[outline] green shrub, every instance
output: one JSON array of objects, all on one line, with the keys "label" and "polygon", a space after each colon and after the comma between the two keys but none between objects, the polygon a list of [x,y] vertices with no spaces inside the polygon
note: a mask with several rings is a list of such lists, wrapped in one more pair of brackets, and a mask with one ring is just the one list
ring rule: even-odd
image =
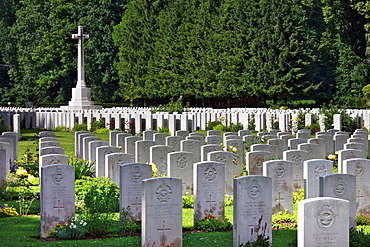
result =
[{"label": "green shrub", "polygon": [[238,122],[235,124],[231,124],[229,128],[229,131],[234,132],[238,132],[239,130],[243,130],[244,127],[242,123]]},{"label": "green shrub", "polygon": [[57,126],[55,129],[55,131],[64,132],[69,132],[69,128],[68,128],[65,126]]},{"label": "green shrub", "polygon": [[86,229],[88,234],[95,236],[102,236],[108,232],[114,221],[111,220],[115,217],[115,212],[118,212],[119,206],[119,190],[118,186],[107,178],[103,177],[95,178],[84,177],[84,179],[76,180],[75,184],[76,198],[76,204],[80,207],[78,209],[84,217],[87,223]]},{"label": "green shrub", "polygon": [[126,207],[128,208],[122,208],[121,212],[120,225],[119,231],[119,235],[124,236],[130,236],[134,233],[142,231],[141,230],[141,222],[136,220],[133,216],[130,215],[130,206]]},{"label": "green shrub", "polygon": [[255,130],[255,126],[256,128],[255,122],[255,118],[253,117],[249,119],[248,122],[248,130],[256,131]]},{"label": "green shrub", "polygon": [[156,133],[167,133],[170,137],[171,133],[172,132],[170,132],[168,127],[162,126],[164,127],[158,127],[156,131],[158,132]]},{"label": "green shrub", "polygon": [[28,173],[36,177],[40,176],[39,175],[39,157],[38,153],[34,153],[28,148],[27,148],[24,154],[19,160],[18,160],[14,162],[18,165],[11,167],[11,169],[14,173],[18,167],[21,167],[25,169]]},{"label": "green shrub", "polygon": [[68,164],[75,167],[75,179],[82,179],[84,176],[89,177],[93,177],[95,173],[95,161],[91,162],[87,161],[89,160],[84,160],[76,158],[72,156],[69,157],[69,162]]},{"label": "green shrub", "polygon": [[105,128],[100,128],[102,129],[96,129],[98,130],[94,131],[94,133],[99,134],[109,134],[110,132],[110,130]]},{"label": "green shrub", "polygon": [[296,229],[298,225],[297,224],[297,214],[292,215],[287,213],[287,211],[283,212],[280,212],[277,214],[272,215],[272,227],[276,229]]},{"label": "green shrub", "polygon": [[201,219],[194,223],[194,227],[196,230],[207,231],[205,232],[222,231],[228,231],[232,229],[232,225],[226,217],[225,220],[221,220],[221,216],[212,216],[212,214],[208,214],[202,219]]},{"label": "green shrub", "polygon": [[336,106],[332,105],[327,106],[325,105],[321,108],[320,113],[325,115],[326,116],[324,120],[325,128],[327,129],[331,129],[333,125],[333,118],[334,114],[341,114],[342,116],[342,130],[347,132],[352,133],[357,129],[357,124],[356,120],[349,116],[345,109],[340,109]]},{"label": "green shrub", "polygon": [[211,121],[213,122],[209,122],[207,126],[207,130],[214,130],[214,127],[220,124],[222,124],[221,121]]},{"label": "green shrub", "polygon": [[365,235],[365,234],[362,229],[358,231],[356,229],[352,228],[349,231],[349,246],[352,247],[359,247],[370,246],[370,235]]},{"label": "green shrub", "polygon": [[3,120],[0,119],[0,134],[2,134],[4,132],[8,131],[8,127],[7,129],[6,127]]},{"label": "green shrub", "polygon": [[370,214],[361,213],[357,213],[356,218],[356,224],[359,225],[370,225]]},{"label": "green shrub", "polygon": [[223,132],[227,131],[227,127],[226,126],[222,124],[220,124],[216,125],[213,129],[214,130],[218,130]]},{"label": "green shrub", "polygon": [[99,129],[105,128],[105,122],[102,118],[101,120],[94,120],[90,123],[91,127],[90,128],[90,132],[94,132]]},{"label": "green shrub", "polygon": [[233,204],[233,200],[234,202],[233,197],[233,195],[231,195],[225,194],[224,199],[225,197],[225,206],[232,206]]},{"label": "green shrub", "polygon": [[72,130],[73,132],[80,131],[87,131],[87,124],[85,123],[81,123],[83,124],[75,124]]},{"label": "green shrub", "polygon": [[193,208],[194,206],[194,197],[193,195],[189,195],[189,194],[187,191],[185,196],[182,196],[182,208]]}]

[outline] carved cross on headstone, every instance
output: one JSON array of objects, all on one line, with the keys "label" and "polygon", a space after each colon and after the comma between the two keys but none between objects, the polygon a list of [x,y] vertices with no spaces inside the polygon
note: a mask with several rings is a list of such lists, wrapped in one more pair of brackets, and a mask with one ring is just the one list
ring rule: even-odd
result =
[{"label": "carved cross on headstone", "polygon": [[60,201],[62,201],[58,198],[57,197],[57,202],[55,206],[54,204],[54,209],[57,209],[58,211],[58,219],[61,220],[60,217],[61,208],[62,209],[64,209],[64,205],[61,205]]},{"label": "carved cross on headstone", "polygon": [[281,205],[281,201],[284,201],[285,199],[281,197],[281,192],[279,192],[279,197],[274,199],[276,200],[274,201],[278,201],[279,205]]},{"label": "carved cross on headstone", "polygon": [[252,237],[252,239],[250,240],[254,241],[253,236],[255,235],[257,228],[258,225],[256,221],[256,216],[254,216],[253,219],[253,224],[249,224],[250,234]]},{"label": "carved cross on headstone", "polygon": [[293,182],[295,183],[293,185],[294,189],[298,190],[301,189],[301,181],[298,177],[298,175],[297,173]]},{"label": "carved cross on headstone", "polygon": [[357,207],[360,203],[360,199],[363,199],[361,198],[365,196],[361,195],[359,194],[361,194],[361,190],[357,190],[356,200],[357,202]]},{"label": "carved cross on headstone", "polygon": [[210,205],[210,208],[212,208],[212,202],[217,202],[214,200],[212,201],[211,197],[213,196],[211,195],[210,194],[210,199],[205,202],[208,203],[209,201]]},{"label": "carved cross on headstone", "polygon": [[163,221],[163,227],[161,228],[156,229],[159,231],[163,231],[162,232],[161,242],[165,242],[165,231],[170,231],[170,228],[166,228],[165,225],[165,221]]},{"label": "carved cross on headstone", "polygon": [[86,87],[85,81],[84,64],[84,51],[83,40],[89,38],[89,35],[87,34],[83,34],[83,28],[82,26],[78,26],[78,34],[72,34],[72,38],[74,39],[78,39],[78,73],[77,88]]},{"label": "carved cross on headstone", "polygon": [[137,215],[137,212],[138,214],[139,208],[141,208],[142,204],[139,200],[139,197],[136,197],[136,199],[134,203],[133,201],[131,205],[137,210],[135,210]]}]

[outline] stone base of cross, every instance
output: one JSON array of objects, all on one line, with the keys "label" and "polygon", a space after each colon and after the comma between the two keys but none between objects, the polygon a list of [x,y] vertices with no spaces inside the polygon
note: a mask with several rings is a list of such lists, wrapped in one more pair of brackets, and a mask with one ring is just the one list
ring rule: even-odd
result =
[{"label": "stone base of cross", "polygon": [[61,106],[61,109],[70,110],[79,110],[102,109],[102,105],[94,105],[94,103],[91,99],[91,89],[86,87],[84,88],[78,88],[78,87],[72,89],[72,97],[70,102],[69,100],[69,105],[67,106]]}]

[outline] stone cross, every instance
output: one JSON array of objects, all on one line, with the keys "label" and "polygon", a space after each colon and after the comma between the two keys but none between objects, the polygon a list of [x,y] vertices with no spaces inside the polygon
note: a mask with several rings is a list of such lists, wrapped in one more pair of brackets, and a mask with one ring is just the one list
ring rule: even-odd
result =
[{"label": "stone cross", "polygon": [[212,203],[215,203],[217,201],[213,200],[212,202],[212,195],[210,195],[210,199],[205,202],[208,203],[209,201],[210,205],[210,208],[212,208]]},{"label": "stone cross", "polygon": [[165,242],[165,231],[170,231],[171,229],[170,228],[166,228],[165,225],[165,221],[163,221],[163,227],[161,228],[156,229],[160,232],[161,231],[162,231],[162,235],[161,240],[163,242]]},{"label": "stone cross", "polygon": [[78,39],[78,75],[77,86],[75,87],[79,88],[86,87],[85,81],[84,64],[84,51],[83,40],[89,38],[89,35],[87,34],[83,34],[83,28],[82,26],[78,26],[78,34],[72,34],[72,38],[74,39]]}]

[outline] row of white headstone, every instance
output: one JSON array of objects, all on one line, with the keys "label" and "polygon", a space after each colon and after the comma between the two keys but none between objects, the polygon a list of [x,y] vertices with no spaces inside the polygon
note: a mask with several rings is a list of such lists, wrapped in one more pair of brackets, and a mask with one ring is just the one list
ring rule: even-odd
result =
[{"label": "row of white headstone", "polygon": [[[49,134],[45,132],[39,134],[44,137],[40,138],[40,151],[45,148],[49,148],[49,150],[54,150],[51,152],[41,152],[40,160],[44,159],[43,158],[42,156],[47,156],[49,155],[54,156],[54,162],[52,162],[52,164],[56,164],[61,163],[60,158],[56,157],[61,154],[57,154],[55,150],[60,150],[60,147],[57,146],[59,145],[54,143],[51,149],[50,149],[49,145],[45,144],[41,144],[41,143],[46,142],[53,142],[57,141],[49,138],[55,138],[47,135]],[[346,186],[351,185],[351,179],[348,179],[344,177],[334,179],[335,183],[331,186],[326,186],[332,188],[340,188],[339,190],[337,189],[337,193],[341,191],[348,192],[349,195],[353,195],[357,198],[358,202],[363,201],[364,197],[360,192],[357,196],[356,195],[356,189],[354,193],[353,192],[353,181],[352,183],[352,187],[348,187]],[[202,198],[206,201],[204,206],[200,207],[205,210],[207,211],[195,211],[195,215],[200,215],[201,217],[207,212],[211,212],[216,215],[217,211],[218,210],[213,209],[212,206],[216,201],[217,194],[212,194],[214,192],[206,191],[204,196],[197,197]],[[275,168],[270,169],[271,171],[272,169],[271,174],[275,174],[274,176],[276,177],[281,175],[287,173],[286,170],[288,170],[284,166],[284,162],[278,160],[276,161],[265,162],[264,165],[265,167],[269,163],[275,164]],[[271,207],[269,208],[276,206],[283,208],[285,208],[281,205],[283,201],[291,201],[288,197],[282,196],[280,192],[277,196],[271,196],[269,202],[270,200]],[[59,205],[64,199],[63,200],[59,199],[58,200],[54,198],[54,204],[53,210],[57,210],[59,216],[59,214],[65,209]],[[225,176],[222,176],[221,168],[220,172],[215,173],[213,169],[208,168],[208,172],[206,173],[201,172],[200,174],[201,174],[205,177],[206,174],[211,174],[207,177],[212,179],[212,176],[214,176],[218,174],[218,177],[223,177]],[[324,168],[320,165],[316,165],[314,170],[315,170],[316,179],[319,171],[320,173],[323,169],[325,172],[330,171],[330,169]],[[363,166],[360,170],[359,167],[359,162],[357,161],[353,164],[355,164],[356,175],[360,175],[361,171],[365,171],[365,166]],[[135,199],[132,203],[131,201],[131,206],[133,209],[138,210],[137,208],[135,209],[134,204],[138,205],[139,204],[138,200],[140,196],[133,198]],[[55,184],[57,180],[61,179],[61,176],[57,176],[54,174],[61,174],[57,172],[58,173],[52,173],[56,176],[56,180],[52,182]],[[224,190],[221,186],[220,192],[218,194],[219,195],[221,194],[223,198]],[[136,172],[128,173],[125,174],[132,174],[130,175],[136,174],[136,175],[140,174],[136,168]],[[195,188],[197,183],[198,185],[198,180],[195,175],[194,178],[195,182],[194,186]],[[253,229],[258,227],[256,226],[256,222],[254,222],[254,226],[252,226]],[[354,202],[357,200],[352,198],[350,201]],[[235,185],[234,188],[234,195],[237,197],[235,193]],[[200,186],[200,188],[205,187],[207,188],[207,186]],[[196,194],[202,193],[200,192],[198,193],[194,193],[196,198]],[[209,204],[209,206],[207,210],[205,209],[207,208],[207,204]],[[254,215],[254,220],[256,220],[256,215]],[[264,174],[266,176],[267,173],[263,172],[263,176]],[[258,188],[259,186],[254,186],[254,188]],[[58,190],[53,190],[53,194],[56,191]],[[277,182],[277,185],[282,182],[279,182]],[[310,184],[309,188],[313,187]],[[275,191],[272,188],[271,192]],[[53,203],[46,203],[51,205]],[[350,216],[354,214],[352,213],[351,212]],[[188,167],[192,167],[190,164]],[[210,186],[208,187],[213,187],[214,185]],[[324,193],[320,196],[325,195]],[[77,133],[76,135],[77,135],[81,133]],[[137,164],[135,166],[139,167]],[[286,181],[285,181],[282,183],[286,183]],[[356,186],[355,184],[354,188],[356,188]],[[353,205],[352,207],[349,207],[353,209]],[[123,162],[126,163],[130,163],[128,162]],[[338,185],[337,187],[333,186]],[[213,206],[214,207],[217,209],[217,207]],[[126,187],[128,186],[124,186],[122,187]],[[277,181],[279,180],[274,179]],[[253,182],[254,184],[255,185],[255,182]],[[39,163],[42,164],[42,162]],[[40,173],[43,174],[43,172]],[[180,183],[183,184],[183,182]],[[46,188],[45,185],[44,188]],[[234,222],[236,222],[235,219]],[[49,136],[47,137],[44,136]],[[112,137],[110,140],[111,141]],[[48,143],[51,144],[53,143]],[[218,170],[220,169],[215,169]],[[290,195],[291,197],[291,192]],[[353,220],[353,215],[352,218]]]},{"label": "row of white headstone", "polygon": [[[121,187],[120,198],[120,207],[130,206],[134,212],[134,216],[140,216],[142,223],[142,246],[159,246],[163,243],[169,244],[174,242],[174,246],[182,246],[182,179],[168,177],[150,178],[151,170],[148,164],[133,163],[121,165],[120,168],[124,187]],[[273,189],[273,178],[265,176],[252,175],[239,177],[234,179],[234,210],[233,221],[234,227],[233,236],[234,246],[256,240],[257,236],[262,233],[271,240],[272,234],[271,220],[272,212],[272,201],[271,196]],[[323,194],[325,196],[307,199],[299,203],[298,210],[299,223],[298,228],[298,240],[299,246],[327,246],[331,244],[335,246],[348,246],[349,215],[350,209],[348,200],[340,199]],[[41,168],[42,175],[41,180],[41,237],[46,237],[56,223],[74,216],[74,167],[66,165],[50,165]],[[200,181],[196,183],[200,187],[205,187],[199,195],[195,193],[194,219],[212,213],[215,217],[220,211],[224,212],[221,176],[218,176],[219,169],[223,164],[215,162],[196,163],[196,174]],[[213,169],[212,175],[208,172]],[[132,204],[126,204],[131,200]]]},{"label": "row of white headstone", "polygon": [[[276,110],[261,108],[240,108],[222,109],[200,108],[189,108],[189,111],[181,114],[170,114],[163,112],[151,113],[152,108],[109,108],[98,110],[69,110],[58,108],[38,108],[34,109],[26,108],[0,108],[0,119],[3,120],[6,127],[14,126],[15,132],[20,133],[17,131],[22,122],[22,128],[28,129],[38,127],[53,130],[59,126],[65,126],[71,129],[77,124],[86,123],[90,130],[92,120],[103,120],[107,123],[112,124],[117,129],[125,129],[129,128],[128,122],[135,123],[135,132],[140,133],[146,130],[153,130],[159,127],[168,127],[171,133],[175,133],[176,130],[187,130],[191,132],[201,129],[206,129],[209,122],[222,119],[225,125],[240,123],[247,129],[249,124],[253,122],[256,131],[269,130],[273,129],[273,122],[278,121],[280,130],[285,131],[291,128],[295,130],[294,121],[298,116],[299,110],[294,109],[290,110]],[[356,110],[348,109],[347,112],[352,118],[357,119],[358,126],[363,126],[370,129],[370,111],[366,110]],[[320,129],[324,130],[330,127],[324,125],[324,115],[320,114],[319,108],[313,109],[304,109],[306,112],[304,121],[306,126],[310,126],[315,118],[319,119]],[[341,130],[342,126],[341,114],[335,114],[333,118],[334,125],[334,129]]]}]

